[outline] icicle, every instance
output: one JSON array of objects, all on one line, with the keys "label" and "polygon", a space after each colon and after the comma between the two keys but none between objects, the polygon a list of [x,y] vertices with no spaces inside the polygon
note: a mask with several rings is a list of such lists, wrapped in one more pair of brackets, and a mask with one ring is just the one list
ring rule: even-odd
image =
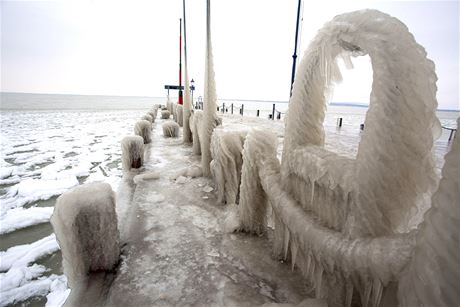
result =
[{"label": "icicle", "polygon": [[376,279],[375,278],[373,282],[372,297],[372,306],[378,307],[379,306],[382,295],[383,290],[383,286],[380,280]]},{"label": "icicle", "polygon": [[373,283],[368,280],[366,281],[367,280],[363,281],[365,284],[364,289],[364,293],[361,294],[361,302],[363,307],[367,307],[369,303],[371,291],[372,291]]},{"label": "icicle", "polygon": [[298,249],[297,240],[293,239],[291,242],[291,270],[294,271],[294,269],[296,262],[297,255]]},{"label": "icicle", "polygon": [[351,307],[351,306],[353,295],[354,286],[351,280],[346,279],[346,298],[345,303],[346,301],[345,307]]},{"label": "icicle", "polygon": [[316,266],[315,273],[315,297],[317,298],[321,298],[322,292],[322,279],[324,270],[322,266],[319,262]]},{"label": "icicle", "polygon": [[314,196],[315,188],[315,180],[311,180],[311,195],[310,204],[313,205]]},{"label": "icicle", "polygon": [[284,260],[287,260],[288,258],[288,252],[290,240],[290,234],[289,230],[287,226],[284,226],[284,247],[283,252],[284,250],[283,256],[284,254]]}]

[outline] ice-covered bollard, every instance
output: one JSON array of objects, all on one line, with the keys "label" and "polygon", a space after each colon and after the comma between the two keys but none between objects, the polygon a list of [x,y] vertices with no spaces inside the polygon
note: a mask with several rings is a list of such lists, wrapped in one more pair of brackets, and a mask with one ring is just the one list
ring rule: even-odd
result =
[{"label": "ice-covered bollard", "polygon": [[179,135],[179,126],[176,122],[172,121],[168,121],[164,123],[162,127],[163,127],[163,133],[165,137],[178,137]]},{"label": "ice-covered bollard", "polygon": [[144,139],[140,136],[127,136],[122,139],[121,143],[122,151],[122,167],[124,171],[128,171],[134,168],[139,168],[143,165],[144,149]]},{"label": "ice-covered bollard", "polygon": [[171,115],[171,113],[167,110],[163,110],[161,113],[161,118],[164,119],[169,119]]},{"label": "ice-covered bollard", "polygon": [[135,135],[141,136],[143,138],[144,142],[144,144],[147,144],[151,142],[151,127],[152,127],[150,122],[146,120],[142,120],[138,122],[137,122],[134,128],[134,131]]},{"label": "ice-covered bollard", "polygon": [[152,123],[154,123],[157,116],[157,110],[152,110],[148,112],[148,115],[150,115],[152,119]]},{"label": "ice-covered bollard", "polygon": [[153,119],[152,115],[151,115],[148,113],[142,117],[142,120],[146,120],[150,122],[151,123],[153,123],[154,120]]},{"label": "ice-covered bollard", "polygon": [[76,287],[79,282],[83,281],[91,272],[110,271],[115,267],[119,260],[120,251],[119,240],[119,233],[117,223],[117,217],[115,209],[115,195],[108,183],[95,182],[83,185],[61,195],[57,200],[51,220],[52,225],[62,252],[64,272],[68,280],[68,285],[72,288]]},{"label": "ice-covered bollard", "polygon": [[183,125],[183,106],[181,105],[177,105],[176,110],[177,115],[176,117],[176,121],[181,128]]}]

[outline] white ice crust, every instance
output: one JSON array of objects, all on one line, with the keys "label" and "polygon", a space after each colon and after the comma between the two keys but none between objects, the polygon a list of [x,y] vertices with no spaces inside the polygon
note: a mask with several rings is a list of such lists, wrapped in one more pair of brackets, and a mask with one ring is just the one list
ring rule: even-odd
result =
[{"label": "white ice crust", "polygon": [[98,182],[80,186],[60,196],[57,200],[51,222],[62,252],[64,273],[68,279],[70,289],[86,279],[87,275],[93,271],[104,271],[112,270],[118,261],[120,252],[119,237],[115,207],[115,195],[109,184]]},{"label": "white ice crust", "polygon": [[134,130],[134,134],[142,137],[144,141],[144,144],[147,144],[151,142],[151,134],[152,126],[151,122],[150,122],[146,120],[141,120],[135,124]]}]

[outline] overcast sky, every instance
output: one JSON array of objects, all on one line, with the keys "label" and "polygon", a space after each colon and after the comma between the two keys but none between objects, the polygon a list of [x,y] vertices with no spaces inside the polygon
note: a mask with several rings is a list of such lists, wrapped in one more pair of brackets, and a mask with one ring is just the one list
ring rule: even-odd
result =
[{"label": "overcast sky", "polygon": [[[179,19],[182,15],[182,0],[141,0],[122,1],[106,0],[8,1],[1,0],[1,91],[146,96],[165,96],[164,84],[178,84],[178,53]],[[277,100],[288,101],[293,49],[297,0],[212,0],[212,34],[218,97],[223,98]],[[300,58],[311,39],[324,23],[341,13],[364,8],[375,8],[394,16],[406,23],[418,42],[426,48],[429,58],[435,61],[438,78],[438,100],[441,108],[459,109],[459,1],[349,1],[305,0],[301,38]],[[205,0],[187,0],[187,35],[190,78],[194,78],[197,89],[195,98],[203,92],[205,45]],[[367,103],[372,81],[372,73],[368,57],[355,60],[355,70],[344,72],[344,83],[336,89],[333,101]]]}]

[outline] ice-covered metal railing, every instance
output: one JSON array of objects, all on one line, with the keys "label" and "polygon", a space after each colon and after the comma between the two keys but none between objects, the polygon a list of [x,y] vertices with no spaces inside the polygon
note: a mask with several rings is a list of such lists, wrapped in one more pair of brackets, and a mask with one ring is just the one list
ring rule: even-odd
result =
[{"label": "ice-covered metal railing", "polygon": [[244,159],[240,197],[239,212],[242,230],[254,233],[265,232],[268,203],[273,210],[274,228],[274,253],[285,259],[290,258],[293,266],[297,265],[305,278],[313,285],[318,298],[325,298],[330,306],[349,306],[359,298],[362,306],[379,306],[382,296],[395,297],[395,289],[386,288],[392,282],[397,282],[401,272],[409,260],[415,243],[413,233],[371,238],[357,238],[351,239],[339,232],[326,227],[317,219],[305,212],[301,207],[281,186],[280,164],[276,156],[276,135],[262,131],[253,130],[248,133],[244,146]]},{"label": "ice-covered metal railing", "polygon": [[[409,230],[408,220],[428,200],[437,182],[432,154],[433,134],[439,134],[440,125],[435,113],[437,105],[436,96],[436,76],[433,62],[427,58],[424,48],[418,44],[405,25],[397,19],[376,10],[362,10],[337,16],[320,30],[308,48],[299,66],[290,102],[284,145],[282,168],[283,185],[289,185],[289,176],[297,166],[291,164],[289,155],[295,150],[315,145],[320,147],[324,145],[324,130],[323,125],[327,99],[335,82],[340,81],[341,77],[336,61],[340,56],[351,66],[350,55],[370,55],[373,71],[373,83],[369,106],[354,169],[350,174],[353,184],[352,191],[344,191],[344,196],[354,198],[345,218],[349,236],[356,237],[367,235],[385,235]],[[314,189],[315,179],[308,174],[302,174],[303,179],[307,179]],[[336,182],[331,182],[332,189]]]},{"label": "ice-covered metal railing", "polygon": [[[421,306],[434,306],[445,307],[458,305],[460,301],[460,223],[460,137],[454,139],[450,152],[446,156],[439,187],[432,199],[432,208],[425,214],[424,221],[419,228],[416,240],[416,245],[413,258],[404,275],[399,285],[399,291],[398,296],[401,307]],[[457,121],[457,125],[460,126],[460,117]]]}]

